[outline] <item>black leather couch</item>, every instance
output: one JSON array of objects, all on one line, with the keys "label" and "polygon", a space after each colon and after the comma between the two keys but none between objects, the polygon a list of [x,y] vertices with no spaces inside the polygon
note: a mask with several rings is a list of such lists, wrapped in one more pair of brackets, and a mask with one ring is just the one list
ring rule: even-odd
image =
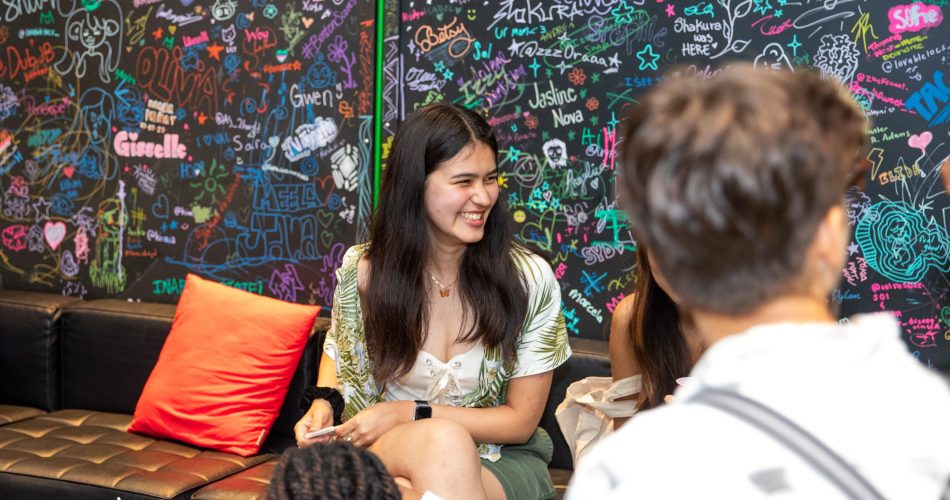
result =
[{"label": "black leather couch", "polygon": [[[319,318],[295,374],[282,410],[259,455],[246,458],[125,432],[138,399],[170,329],[175,306],[114,300],[83,301],[51,294],[0,290],[0,498],[58,499],[65,498],[151,499],[155,498],[196,499],[262,499],[280,452],[295,444],[291,428],[302,413],[297,404],[304,388],[314,384],[323,340],[330,320]],[[574,356],[555,372],[554,383],[541,424],[551,435],[556,447],[550,471],[561,494],[572,470],[571,455],[553,417],[569,383],[589,375],[604,376],[610,374],[605,342],[573,339]]]}]

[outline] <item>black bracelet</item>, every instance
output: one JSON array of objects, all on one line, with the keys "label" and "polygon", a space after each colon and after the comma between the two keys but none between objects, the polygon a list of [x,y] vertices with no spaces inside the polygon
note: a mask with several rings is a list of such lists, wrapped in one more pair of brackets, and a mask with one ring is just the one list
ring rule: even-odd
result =
[{"label": "black bracelet", "polygon": [[330,404],[333,414],[333,425],[339,425],[342,421],[342,415],[345,403],[341,394],[337,389],[328,387],[309,387],[304,390],[301,398],[300,405],[302,409],[309,409],[314,401],[318,399],[326,400]]}]

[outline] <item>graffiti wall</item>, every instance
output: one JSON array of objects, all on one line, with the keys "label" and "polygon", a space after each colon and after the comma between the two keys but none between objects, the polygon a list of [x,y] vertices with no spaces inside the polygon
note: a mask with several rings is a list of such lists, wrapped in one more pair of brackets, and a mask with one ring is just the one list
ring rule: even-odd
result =
[{"label": "graffiti wall", "polygon": [[297,0],[285,2],[221,0],[4,0],[0,9],[0,223],[0,286],[88,297],[111,297],[176,302],[188,271],[246,290],[291,301],[329,305],[334,284],[332,275],[346,247],[361,237],[372,200],[370,176],[374,51],[374,6],[355,0]]},{"label": "graffiti wall", "polygon": [[762,68],[815,68],[847,85],[873,121],[870,177],[865,190],[849,192],[848,207],[854,232],[841,284],[832,297],[844,316],[859,312],[889,311],[900,319],[908,346],[923,363],[950,370],[950,246],[948,197],[939,180],[939,165],[950,153],[950,72],[945,1],[895,2],[794,0],[503,0],[488,3],[461,0],[447,3],[404,1],[393,7],[401,28],[386,35],[387,77],[393,83],[384,88],[388,131],[407,113],[429,102],[445,100],[483,111],[497,131],[501,146],[500,164],[503,193],[518,226],[518,240],[550,256],[563,290],[563,309],[572,335],[603,339],[616,303],[631,291],[636,276],[632,255],[636,247],[613,193],[619,125],[642,93],[659,82],[672,66],[691,78],[707,78],[736,60],[749,61]]},{"label": "graffiti wall", "polygon": [[[371,181],[375,4],[353,0],[170,0],[3,0],[0,17],[0,286],[76,295],[175,302],[187,271],[281,299],[329,305],[334,284],[332,274],[347,246],[366,237],[364,220],[371,210]],[[550,256],[563,288],[564,312],[572,335],[603,339],[614,308],[635,283],[634,241],[613,194],[618,127],[641,93],[658,83],[674,65],[687,77],[706,78],[739,59],[767,68],[815,68],[847,85],[873,121],[868,186],[849,193],[847,203],[854,232],[841,284],[832,297],[843,315],[886,310],[900,319],[907,345],[925,364],[950,369],[950,202],[939,180],[940,162],[950,154],[950,82],[945,0],[887,3],[858,0],[523,0],[427,2],[385,0],[384,78],[382,92],[383,161],[402,117],[425,103],[445,100],[483,111],[501,140],[501,185],[522,242]]]}]

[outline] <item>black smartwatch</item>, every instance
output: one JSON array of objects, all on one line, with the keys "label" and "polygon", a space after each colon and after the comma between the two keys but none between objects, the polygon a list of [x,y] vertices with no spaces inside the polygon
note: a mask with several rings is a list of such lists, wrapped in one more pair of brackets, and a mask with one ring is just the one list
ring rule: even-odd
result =
[{"label": "black smartwatch", "polygon": [[415,408],[413,417],[413,421],[430,418],[432,417],[432,409],[428,402],[424,400],[415,400]]}]

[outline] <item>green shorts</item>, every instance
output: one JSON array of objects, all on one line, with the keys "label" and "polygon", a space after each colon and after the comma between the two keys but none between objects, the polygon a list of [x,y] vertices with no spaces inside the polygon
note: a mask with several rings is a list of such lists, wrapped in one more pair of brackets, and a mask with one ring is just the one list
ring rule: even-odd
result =
[{"label": "green shorts", "polygon": [[482,458],[482,466],[489,470],[500,482],[504,490],[507,500],[532,500],[551,499],[555,497],[555,491],[553,483],[548,471],[548,467],[553,455],[553,444],[548,434],[542,428],[538,428],[528,441],[522,445],[506,445],[501,448],[501,457],[496,463]]}]

